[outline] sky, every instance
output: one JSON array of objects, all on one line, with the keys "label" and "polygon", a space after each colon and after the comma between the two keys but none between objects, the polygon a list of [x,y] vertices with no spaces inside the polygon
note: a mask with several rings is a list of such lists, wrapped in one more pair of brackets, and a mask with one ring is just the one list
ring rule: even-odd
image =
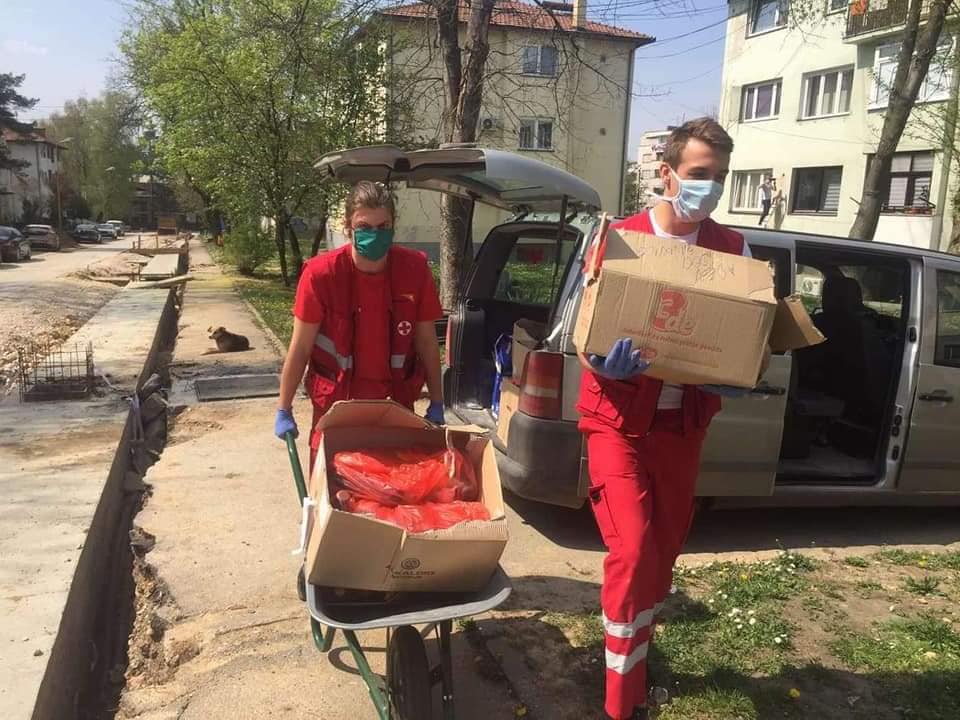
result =
[{"label": "sky", "polygon": [[[641,133],[714,111],[719,101],[727,0],[588,0],[588,18],[653,35],[659,41],[637,50],[629,160],[636,159],[636,149]],[[0,72],[26,73],[22,94],[39,99],[35,108],[20,119],[40,119],[60,109],[67,100],[99,95],[116,69],[117,45],[126,17],[124,0],[0,0]]]}]

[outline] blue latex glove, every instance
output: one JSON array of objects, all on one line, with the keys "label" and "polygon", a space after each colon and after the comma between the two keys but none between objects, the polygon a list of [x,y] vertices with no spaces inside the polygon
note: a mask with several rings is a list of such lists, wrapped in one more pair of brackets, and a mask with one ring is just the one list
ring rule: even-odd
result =
[{"label": "blue latex glove", "polygon": [[621,338],[615,342],[607,356],[589,355],[588,360],[594,372],[604,377],[616,380],[624,380],[642,373],[648,369],[649,363],[641,358],[641,349],[633,350],[631,338]]},{"label": "blue latex glove", "polygon": [[730,399],[734,399],[743,397],[749,394],[751,390],[747,388],[743,388],[724,385],[713,385],[709,384],[700,386],[702,390]]},{"label": "blue latex glove", "polygon": [[276,411],[274,433],[280,439],[284,439],[287,432],[292,432],[294,438],[298,437],[299,433],[297,425],[291,410],[279,409]]},{"label": "blue latex glove", "polygon": [[431,401],[424,418],[435,424],[440,425],[445,423],[444,410],[444,405],[442,401]]}]

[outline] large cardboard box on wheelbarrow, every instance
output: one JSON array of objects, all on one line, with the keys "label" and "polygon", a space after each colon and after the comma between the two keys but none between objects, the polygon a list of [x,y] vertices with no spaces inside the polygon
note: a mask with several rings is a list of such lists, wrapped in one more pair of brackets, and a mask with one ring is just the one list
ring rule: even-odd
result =
[{"label": "large cardboard box on wheelbarrow", "polygon": [[[307,490],[315,502],[306,552],[306,574],[312,585],[378,591],[437,591],[468,592],[482,589],[497,567],[508,538],[500,480],[493,446],[476,427],[437,427],[392,401],[352,401],[335,403],[318,424],[323,437]],[[387,447],[431,446],[443,449],[449,442],[462,451],[474,465],[481,486],[481,501],[490,512],[491,520],[465,522],[444,530],[413,534],[391,524],[334,507],[332,459],[338,451]]]}]

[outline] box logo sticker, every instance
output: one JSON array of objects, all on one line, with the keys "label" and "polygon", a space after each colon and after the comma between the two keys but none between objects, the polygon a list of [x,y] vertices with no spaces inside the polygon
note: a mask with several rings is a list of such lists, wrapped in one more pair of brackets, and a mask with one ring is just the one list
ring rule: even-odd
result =
[{"label": "box logo sticker", "polygon": [[411,571],[416,570],[420,567],[421,563],[419,559],[415,558],[408,558],[401,561],[401,566],[404,570]]},{"label": "box logo sticker", "polygon": [[658,305],[653,324],[654,328],[663,332],[672,333],[687,336],[692,334],[695,328],[695,322],[687,317],[686,312],[688,302],[684,292],[672,289],[665,289],[661,291]]}]

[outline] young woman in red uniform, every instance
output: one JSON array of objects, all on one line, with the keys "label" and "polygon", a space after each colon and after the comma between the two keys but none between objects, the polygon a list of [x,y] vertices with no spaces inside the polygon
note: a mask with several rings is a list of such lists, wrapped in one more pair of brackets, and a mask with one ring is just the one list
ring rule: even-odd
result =
[{"label": "young woman in red uniform", "polygon": [[[591,505],[608,552],[604,562],[604,580],[601,594],[606,650],[606,713],[613,719],[647,718],[646,659],[655,621],[671,586],[673,566],[685,541],[693,515],[695,486],[702,443],[710,420],[721,407],[720,395],[734,396],[748,392],[731,387],[668,385],[644,375],[647,365],[627,338],[619,340],[605,357],[580,356],[585,367],[579,400],[580,426],[588,446]],[[741,235],[708,219],[721,197],[733,146],[730,136],[715,121],[705,118],[688,122],[669,135],[660,171],[664,186],[663,200],[650,210],[628,218],[612,227],[658,235],[719,251],[750,256],[749,249]]]},{"label": "young woman in red uniform", "polygon": [[345,230],[352,243],[305,262],[293,306],[294,322],[290,346],[282,369],[279,404],[275,420],[275,434],[281,439],[286,432],[299,433],[292,411],[293,397],[302,378],[313,407],[310,442],[312,468],[320,438],[314,426],[335,401],[350,399],[392,399],[412,409],[426,382],[430,400],[426,418],[437,423],[443,423],[442,385],[439,348],[434,323],[443,315],[439,297],[424,254],[394,245],[395,204],[389,189],[381,184],[363,181],[353,187],[345,201]]}]

